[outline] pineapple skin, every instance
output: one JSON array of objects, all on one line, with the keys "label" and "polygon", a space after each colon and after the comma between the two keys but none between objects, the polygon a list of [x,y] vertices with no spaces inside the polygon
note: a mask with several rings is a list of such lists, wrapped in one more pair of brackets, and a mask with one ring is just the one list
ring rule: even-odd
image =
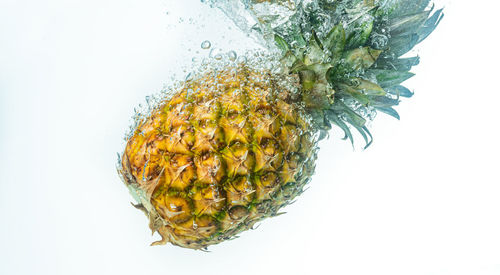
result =
[{"label": "pineapple skin", "polygon": [[253,227],[256,222],[279,214],[279,209],[291,203],[295,197],[303,192],[314,171],[317,151],[317,140],[314,129],[306,112],[292,98],[291,93],[278,83],[272,74],[256,71],[240,64],[240,66],[206,74],[196,79],[186,82],[180,90],[170,98],[164,100],[142,121],[129,138],[121,160],[119,172],[132,194],[139,203],[136,207],[141,209],[149,217],[151,230],[160,234],[163,239],[151,245],[171,243],[185,248],[202,249],[232,238],[239,233]]}]

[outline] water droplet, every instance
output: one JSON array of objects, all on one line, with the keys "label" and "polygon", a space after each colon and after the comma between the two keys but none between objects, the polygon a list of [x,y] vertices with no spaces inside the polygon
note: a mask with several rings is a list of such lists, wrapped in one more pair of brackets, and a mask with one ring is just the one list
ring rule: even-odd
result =
[{"label": "water droplet", "polygon": [[203,41],[201,44],[201,48],[204,49],[209,49],[211,46],[211,42],[207,40]]}]

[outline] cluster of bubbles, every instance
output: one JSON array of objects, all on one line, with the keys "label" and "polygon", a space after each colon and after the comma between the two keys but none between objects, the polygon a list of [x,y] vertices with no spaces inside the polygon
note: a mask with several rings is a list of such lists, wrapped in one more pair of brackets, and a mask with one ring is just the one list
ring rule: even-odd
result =
[{"label": "cluster of bubbles", "polygon": [[[309,38],[313,29],[320,38],[326,36],[333,27],[338,24],[343,24],[345,28],[355,28],[360,25],[374,19],[369,13],[373,9],[365,5],[365,0],[340,1],[336,0],[276,0],[268,1],[246,0],[205,0],[201,2],[208,2],[212,7],[216,7],[223,11],[239,28],[252,37],[259,43],[263,44],[268,47],[274,47],[274,33],[278,33],[282,36],[287,37],[292,37],[297,35],[298,29],[307,41]],[[387,43],[387,34],[383,32],[378,32],[378,36],[374,39],[373,44],[379,48],[384,47]],[[392,0],[374,0],[374,5],[381,7],[388,5]],[[363,16],[353,18],[348,14],[363,14]],[[359,9],[358,13],[346,12],[354,9]]]},{"label": "cluster of bubbles", "polygon": [[234,51],[225,52],[219,48],[213,46],[209,39],[200,43],[200,49],[206,53],[205,57],[201,58],[193,58],[191,67],[192,71],[188,72],[185,77],[180,80],[176,76],[172,76],[169,83],[159,92],[145,97],[145,101],[134,108],[134,114],[132,117],[132,122],[124,138],[125,142],[133,135],[137,128],[155,112],[159,108],[185,85],[187,82],[202,78],[208,74],[213,74],[214,79],[218,79],[216,74],[230,70],[237,72],[236,68],[239,66],[245,66],[255,72],[268,73],[274,77],[279,83],[279,87],[298,93],[297,83],[296,79],[283,73],[286,71],[280,61],[280,56],[274,53],[260,50],[252,50],[239,55]]}]

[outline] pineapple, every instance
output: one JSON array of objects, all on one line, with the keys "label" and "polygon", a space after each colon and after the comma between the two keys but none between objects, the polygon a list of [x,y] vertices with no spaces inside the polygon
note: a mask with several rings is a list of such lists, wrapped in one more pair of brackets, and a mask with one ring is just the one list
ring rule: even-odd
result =
[{"label": "pineapple", "polygon": [[[400,58],[430,34],[442,18],[442,10],[432,13],[427,8],[429,0],[405,0],[373,1],[351,0],[342,2],[317,1],[315,8],[304,8],[300,2],[296,3],[296,11],[289,21],[280,25],[260,24],[256,27],[266,38],[270,32],[277,50],[273,52],[279,58],[279,64],[270,64],[283,70],[264,69],[251,62],[227,65],[209,70],[186,81],[177,89],[157,102],[150,112],[139,120],[129,136],[118,166],[119,173],[137,202],[136,208],[142,209],[149,219],[149,227],[163,238],[152,245],[169,243],[186,248],[199,249],[233,238],[238,234],[253,227],[257,221],[280,214],[280,209],[289,204],[302,193],[314,172],[318,141],[324,138],[333,125],[338,126],[353,143],[352,129],[357,130],[369,146],[373,139],[365,123],[378,111],[400,118],[393,107],[399,103],[400,97],[409,97],[413,94],[400,83],[414,75],[408,71],[419,62],[417,57]],[[330,17],[314,21],[318,12],[329,13]]]},{"label": "pineapple", "polygon": [[313,173],[316,156],[316,140],[309,117],[301,107],[293,101],[291,91],[276,88],[281,83],[271,75],[253,70],[242,64],[238,67],[208,74],[187,83],[171,98],[162,102],[137,128],[128,141],[122,161],[122,173],[127,184],[140,200],[150,219],[150,228],[160,233],[164,240],[154,244],[161,244],[167,241],[180,246],[199,249],[232,237],[236,234],[251,227],[258,221],[266,217],[277,215],[279,209],[287,204],[301,192]]}]

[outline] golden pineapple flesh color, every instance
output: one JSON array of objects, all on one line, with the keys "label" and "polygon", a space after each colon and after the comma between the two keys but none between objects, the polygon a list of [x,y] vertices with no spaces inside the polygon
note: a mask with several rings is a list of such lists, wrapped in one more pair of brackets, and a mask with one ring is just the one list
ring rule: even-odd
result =
[{"label": "golden pineapple flesh color", "polygon": [[120,171],[125,182],[139,203],[138,207],[145,211],[150,220],[150,228],[162,235],[162,240],[152,244],[163,244],[167,242],[187,248],[199,249],[224,241],[249,228],[264,218],[277,215],[280,208],[288,204],[301,192],[313,173],[316,156],[316,139],[308,118],[304,111],[290,100],[290,92],[284,88],[269,74],[256,71],[244,66],[206,74],[185,83],[176,94],[160,102],[147,118],[142,121],[129,138],[122,158]]}]

